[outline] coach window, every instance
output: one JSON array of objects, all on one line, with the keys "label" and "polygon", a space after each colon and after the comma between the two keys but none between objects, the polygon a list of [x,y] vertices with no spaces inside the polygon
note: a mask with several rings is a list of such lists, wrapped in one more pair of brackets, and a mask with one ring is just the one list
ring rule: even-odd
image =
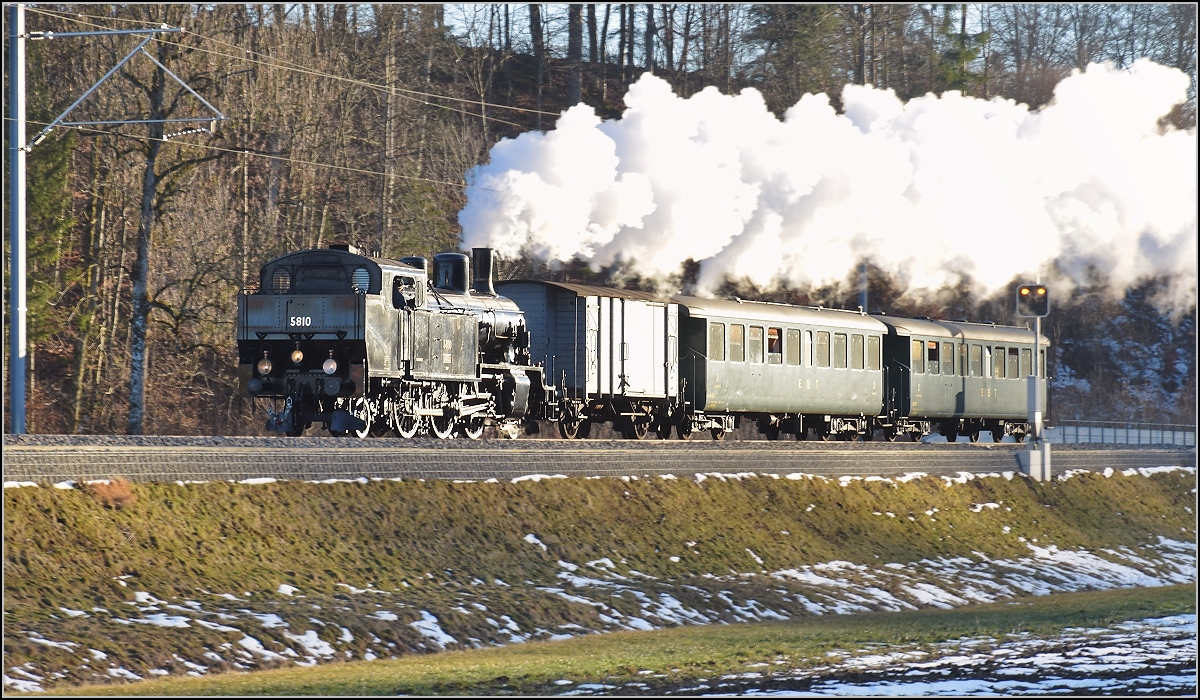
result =
[{"label": "coach window", "polygon": [[836,333],[833,337],[833,356],[834,368],[843,369],[847,367],[847,335],[843,333]]},{"label": "coach window", "polygon": [[744,345],[745,333],[745,326],[740,324],[730,324],[729,352],[730,360],[736,362],[745,362],[745,349]]},{"label": "coach window", "polygon": [[940,366],[940,361],[939,344],[935,341],[927,341],[927,373],[935,375],[939,374]]},{"label": "coach window", "polygon": [[967,348],[966,343],[959,343],[957,347],[958,351],[958,365],[959,375],[965,377],[968,375]]},{"label": "coach window", "polygon": [[788,365],[799,366],[801,357],[800,352],[800,330],[788,328],[786,334],[786,341],[785,346],[786,356],[786,361]]},{"label": "coach window", "polygon": [[810,368],[813,364],[813,349],[814,339],[812,330],[804,330],[804,343],[802,349],[802,365]]},{"label": "coach window", "polygon": [[925,354],[923,341],[915,339],[911,341],[911,368],[914,373],[924,373],[924,360]]},{"label": "coach window", "polygon": [[865,351],[864,342],[864,336],[860,334],[853,334],[850,338],[850,368],[860,370],[865,368],[865,360],[864,355]]},{"label": "coach window", "polygon": [[982,346],[975,344],[970,344],[969,349],[970,377],[983,377],[982,356]]},{"label": "coach window", "polygon": [[880,356],[881,345],[879,336],[867,336],[867,369],[871,371],[879,371],[881,367]]},{"label": "coach window", "polygon": [[1047,378],[1046,367],[1046,350],[1039,350],[1039,363],[1040,371],[1039,376],[1043,378]]},{"label": "coach window", "polygon": [[725,327],[723,323],[715,322],[709,322],[708,354],[709,359],[715,361],[724,361],[725,357]]},{"label": "coach window", "polygon": [[830,333],[827,331],[818,331],[816,334],[816,352],[815,363],[817,367],[830,367]]},{"label": "coach window", "polygon": [[783,340],[781,328],[767,328],[767,358],[768,364],[782,364],[783,360]]},{"label": "coach window", "polygon": [[1032,375],[1032,350],[1028,348],[1022,348],[1020,351],[1020,376],[1025,377]]},{"label": "coach window", "polygon": [[1007,368],[1007,374],[1008,378],[1015,379],[1020,377],[1019,368],[1019,350],[1015,347],[1008,347]]},{"label": "coach window", "polygon": [[763,327],[751,326],[749,330],[749,343],[748,341],[750,362],[759,363],[763,363]]},{"label": "coach window", "polygon": [[982,365],[983,377],[992,378],[992,350],[990,346],[982,346]]},{"label": "coach window", "polygon": [[1001,346],[994,347],[993,356],[993,374],[995,378],[1005,378],[1005,348]]},{"label": "coach window", "polygon": [[942,374],[950,376],[955,375],[954,359],[955,361],[954,348],[953,343],[947,342],[942,342],[941,347]]}]

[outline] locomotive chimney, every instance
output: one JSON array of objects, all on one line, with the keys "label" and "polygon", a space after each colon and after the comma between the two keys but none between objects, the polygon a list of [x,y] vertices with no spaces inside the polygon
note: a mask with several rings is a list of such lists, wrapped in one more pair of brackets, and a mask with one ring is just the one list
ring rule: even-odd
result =
[{"label": "locomotive chimney", "polygon": [[496,295],[493,285],[494,250],[490,248],[472,248],[472,264],[474,275],[472,282],[473,291],[478,294],[483,294],[492,296]]},{"label": "locomotive chimney", "polygon": [[469,293],[468,285],[471,281],[470,272],[470,262],[467,255],[460,253],[441,253],[434,257],[433,264],[434,284],[435,288],[452,291],[462,294]]}]

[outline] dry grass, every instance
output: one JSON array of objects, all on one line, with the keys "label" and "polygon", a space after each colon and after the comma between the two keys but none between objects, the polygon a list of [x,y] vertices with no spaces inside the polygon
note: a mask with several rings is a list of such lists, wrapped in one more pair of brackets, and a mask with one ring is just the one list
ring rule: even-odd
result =
[{"label": "dry grass", "polygon": [[129,483],[123,479],[117,478],[113,480],[92,482],[85,485],[85,490],[102,505],[108,508],[120,509],[135,504],[137,498]]}]

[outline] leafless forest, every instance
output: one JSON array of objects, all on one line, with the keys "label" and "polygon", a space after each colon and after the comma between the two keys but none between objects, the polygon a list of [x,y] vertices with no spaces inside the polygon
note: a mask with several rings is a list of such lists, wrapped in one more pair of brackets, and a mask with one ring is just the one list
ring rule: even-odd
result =
[{"label": "leafless forest", "polygon": [[[1038,108],[1071,70],[1101,60],[1124,66],[1143,56],[1193,75],[1191,99],[1168,118],[1177,127],[1195,127],[1196,7],[1192,4],[751,5],[743,4],[433,5],[361,4],[73,5],[40,4],[26,9],[29,32],[179,26],[183,33],[159,35],[146,50],[227,116],[209,133],[207,124],[157,123],[56,130],[29,153],[29,433],[257,434],[264,418],[236,396],[235,294],[255,280],[259,263],[286,251],[343,242],[397,256],[455,249],[465,174],[499,139],[553,126],[559,111],[582,100],[606,117],[620,116],[626,86],[651,70],[685,96],[711,84],[728,93],[755,86],[778,115],[808,92],[828,92],[834,102],[846,82],[893,88],[902,99],[954,89],[979,97],[1003,96]],[[1057,348],[1053,415],[1062,418],[1193,422],[1196,391],[1195,312],[1165,316],[1146,301],[1162,280],[1149,280],[1121,301],[1083,291],[1057,307],[1046,328]],[[119,35],[27,41],[30,137],[136,46],[138,37]],[[75,120],[180,119],[210,112],[146,56],[136,56],[72,114]],[[913,302],[876,274],[871,304],[890,311],[1011,321],[1008,299],[979,299],[962,290],[944,290],[932,301]],[[853,283],[844,289],[797,290],[790,299],[853,306]],[[499,269],[505,276],[550,274],[532,261],[508,260]],[[605,283],[581,266],[554,274]]]}]

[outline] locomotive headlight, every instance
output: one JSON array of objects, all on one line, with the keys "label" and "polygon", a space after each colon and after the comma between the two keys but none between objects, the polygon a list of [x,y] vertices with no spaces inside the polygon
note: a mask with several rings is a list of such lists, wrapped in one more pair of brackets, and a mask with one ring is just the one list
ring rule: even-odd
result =
[{"label": "locomotive headlight", "polygon": [[324,372],[328,375],[333,375],[337,371],[338,365],[337,361],[331,357],[329,359],[325,360],[322,366]]},{"label": "locomotive headlight", "polygon": [[256,369],[261,376],[269,375],[273,368],[273,364],[267,355],[267,351],[264,351],[264,357],[256,363]]},{"label": "locomotive headlight", "polygon": [[298,364],[302,362],[304,355],[302,351],[298,348],[291,353],[291,359],[294,364]]}]

